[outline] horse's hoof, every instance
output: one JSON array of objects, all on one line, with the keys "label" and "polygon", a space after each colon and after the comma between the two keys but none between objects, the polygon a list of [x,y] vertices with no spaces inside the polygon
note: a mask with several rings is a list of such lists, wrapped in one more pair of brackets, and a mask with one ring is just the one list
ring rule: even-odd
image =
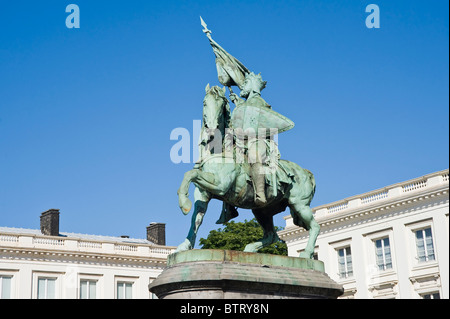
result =
[{"label": "horse's hoof", "polygon": [[183,243],[179,245],[175,251],[175,252],[179,252],[189,250],[193,249],[192,248],[192,247],[189,241],[189,240],[186,239]]},{"label": "horse's hoof", "polygon": [[183,214],[186,215],[189,213],[192,207],[192,202],[188,199],[190,198],[185,197],[185,198],[180,197],[179,201],[179,205]]},{"label": "horse's hoof", "polygon": [[245,246],[244,251],[245,252],[249,252],[256,253],[259,249],[258,247],[259,245],[252,243],[253,244],[249,244]]},{"label": "horse's hoof", "polygon": [[313,253],[305,252],[307,251],[302,251],[299,255],[300,259],[301,258],[313,259]]}]

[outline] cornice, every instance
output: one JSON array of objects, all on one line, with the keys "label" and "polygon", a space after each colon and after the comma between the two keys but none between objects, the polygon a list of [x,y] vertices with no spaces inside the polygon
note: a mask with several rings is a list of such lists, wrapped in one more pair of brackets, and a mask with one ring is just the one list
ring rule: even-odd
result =
[{"label": "cornice", "polygon": [[[433,206],[449,203],[448,194],[448,183],[445,187],[439,187],[429,190],[408,193],[403,196],[387,201],[374,202],[373,204],[355,207],[354,209],[348,209],[342,212],[332,213],[315,219],[321,227],[321,233],[325,233],[351,225],[370,221],[381,218],[385,215],[395,215],[407,213],[411,211],[411,207],[418,204],[432,201]],[[282,240],[288,241],[308,235],[308,231],[297,226],[291,226],[277,233]],[[423,205],[419,205],[414,210],[422,209]],[[442,197],[445,201],[439,200],[435,200]]]},{"label": "cornice", "polygon": [[53,250],[49,250],[38,248],[28,248],[13,246],[0,246],[0,259],[13,260],[24,260],[50,262],[82,264],[111,265],[115,266],[119,265],[127,267],[138,268],[156,268],[160,269],[165,267],[167,259],[166,258],[144,257],[103,253],[91,253],[75,251]]}]

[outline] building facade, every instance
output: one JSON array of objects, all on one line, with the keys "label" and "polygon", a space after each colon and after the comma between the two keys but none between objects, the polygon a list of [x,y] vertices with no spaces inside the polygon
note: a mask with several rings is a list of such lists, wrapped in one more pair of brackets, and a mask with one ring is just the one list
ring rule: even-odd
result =
[{"label": "building facade", "polygon": [[148,284],[158,276],[166,265],[167,256],[174,251],[174,247],[165,246],[164,224],[153,223],[147,227],[147,237],[153,239],[133,239],[126,236],[114,237],[68,233],[59,233],[59,210],[50,210],[41,215],[41,230],[0,227],[0,299],[146,299],[155,297],[148,291]]},{"label": "building facade", "polygon": [[[322,227],[316,243],[315,256],[325,264],[325,269],[329,276],[344,287],[345,291],[341,298],[369,299],[374,298],[407,299],[420,299],[449,298],[449,173],[448,169],[411,180],[314,208],[315,219]],[[297,256],[306,246],[308,235],[307,231],[294,225],[291,216],[286,216],[286,228],[278,234],[287,243],[289,256]]]}]

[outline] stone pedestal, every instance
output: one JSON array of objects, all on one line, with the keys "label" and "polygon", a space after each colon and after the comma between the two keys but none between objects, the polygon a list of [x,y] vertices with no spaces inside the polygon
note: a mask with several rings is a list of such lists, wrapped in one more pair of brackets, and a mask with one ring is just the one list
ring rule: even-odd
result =
[{"label": "stone pedestal", "polygon": [[149,286],[149,290],[161,299],[262,299],[271,298],[288,299],[306,299],[317,298],[334,299],[343,294],[343,287],[328,277],[324,270],[324,264],[320,261],[302,258],[224,250],[189,250],[168,255],[168,266]]}]

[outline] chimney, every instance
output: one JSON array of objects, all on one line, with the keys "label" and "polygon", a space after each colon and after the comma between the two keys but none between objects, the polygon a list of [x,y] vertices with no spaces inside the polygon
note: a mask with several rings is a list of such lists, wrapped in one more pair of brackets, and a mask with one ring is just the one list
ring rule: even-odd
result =
[{"label": "chimney", "polygon": [[40,225],[41,233],[45,235],[55,236],[59,236],[59,213],[60,215],[59,209],[51,209],[42,213],[40,217]]},{"label": "chimney", "polygon": [[163,223],[156,223],[154,222],[147,226],[147,240],[152,242],[158,245],[164,245],[166,244],[165,237],[165,224]]}]

